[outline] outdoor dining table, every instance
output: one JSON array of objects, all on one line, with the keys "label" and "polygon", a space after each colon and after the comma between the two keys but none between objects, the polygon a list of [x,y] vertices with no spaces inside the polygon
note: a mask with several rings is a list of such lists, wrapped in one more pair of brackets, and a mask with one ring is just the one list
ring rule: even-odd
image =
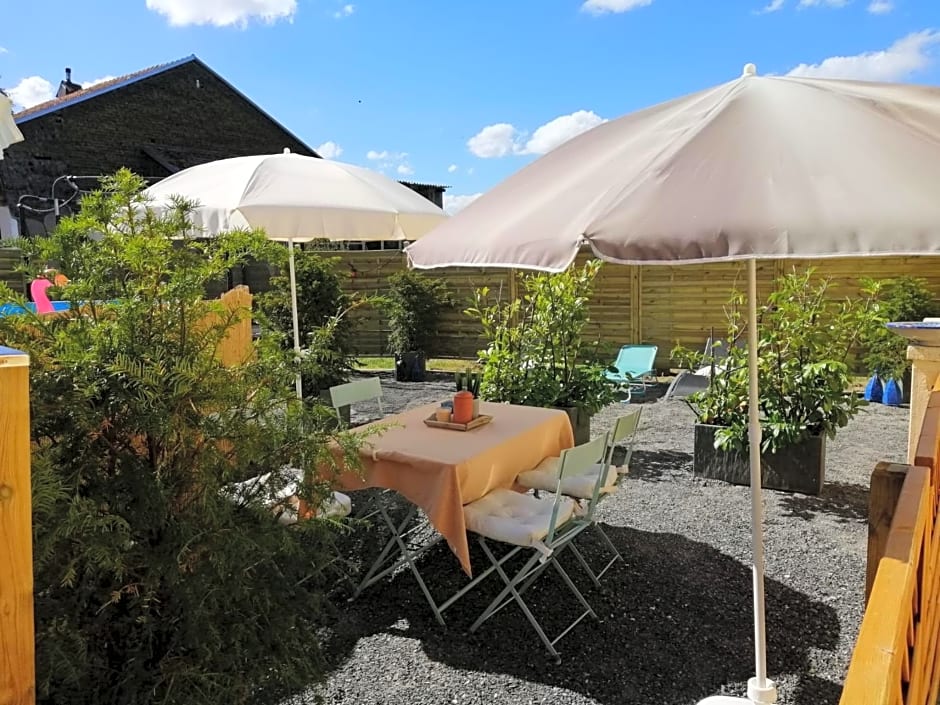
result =
[{"label": "outdoor dining table", "polygon": [[359,434],[368,433],[370,428],[376,428],[377,435],[367,436],[361,452],[363,469],[361,473],[346,472],[339,478],[340,488],[350,491],[368,488],[383,488],[396,491],[425,513],[432,526],[445,539],[467,575],[472,576],[469,547],[462,505],[477,500],[496,488],[513,488],[518,474],[533,468],[546,458],[560,455],[561,451],[573,446],[573,433],[568,415],[564,410],[481,402],[480,413],[492,416],[492,422],[468,431],[459,431],[426,426],[425,422],[440,404],[429,404],[389,416],[356,429]]}]

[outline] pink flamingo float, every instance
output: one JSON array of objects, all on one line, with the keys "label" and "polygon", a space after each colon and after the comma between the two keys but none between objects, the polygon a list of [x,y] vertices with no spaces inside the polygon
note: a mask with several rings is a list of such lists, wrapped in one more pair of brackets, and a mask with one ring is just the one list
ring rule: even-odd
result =
[{"label": "pink flamingo float", "polygon": [[32,281],[30,285],[30,292],[38,314],[43,314],[55,312],[55,308],[48,295],[47,289],[52,286],[64,286],[69,280],[65,275],[57,273],[51,269],[45,271],[43,276]]}]

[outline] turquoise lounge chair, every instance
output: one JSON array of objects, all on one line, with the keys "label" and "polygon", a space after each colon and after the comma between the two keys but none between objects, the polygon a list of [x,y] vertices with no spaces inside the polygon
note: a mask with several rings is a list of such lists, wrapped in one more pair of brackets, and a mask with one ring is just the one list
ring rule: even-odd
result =
[{"label": "turquoise lounge chair", "polygon": [[652,345],[626,345],[620,348],[616,361],[612,365],[617,371],[610,370],[605,374],[609,380],[618,384],[620,390],[627,393],[627,399],[623,402],[629,402],[634,394],[641,396],[646,394],[648,387],[657,383],[654,367],[655,360],[658,350],[658,346]]}]

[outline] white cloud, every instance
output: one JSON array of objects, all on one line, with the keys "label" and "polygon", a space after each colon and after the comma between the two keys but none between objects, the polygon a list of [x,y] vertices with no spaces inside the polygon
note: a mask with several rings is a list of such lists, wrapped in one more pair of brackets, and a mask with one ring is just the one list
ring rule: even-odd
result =
[{"label": "white cloud", "polygon": [[581,6],[581,10],[588,13],[598,15],[611,13],[614,14],[624,13],[632,10],[651,5],[654,0],[585,0]]},{"label": "white cloud", "polygon": [[894,3],[890,0],[872,0],[868,5],[867,10],[869,13],[878,15],[890,13],[894,8]]},{"label": "white cloud", "polygon": [[819,6],[820,7],[840,8],[846,6],[851,0],[800,0],[798,7],[802,8]]},{"label": "white cloud", "polygon": [[521,151],[526,154],[545,154],[571,139],[607,121],[591,111],[580,110],[573,113],[556,118],[536,129]]},{"label": "white cloud", "polygon": [[482,195],[482,193],[478,193],[467,195],[450,195],[445,193],[443,198],[444,210],[448,215],[453,215],[465,208]]},{"label": "white cloud", "polygon": [[779,11],[785,5],[785,0],[771,0],[767,5],[760,10],[760,14],[771,13]]},{"label": "white cloud", "polygon": [[341,9],[333,13],[333,18],[340,19],[351,16],[355,11],[355,5],[351,4],[344,4]]},{"label": "white cloud", "polygon": [[84,88],[89,88],[102,83],[113,80],[117,77],[108,75],[80,84]]},{"label": "white cloud", "polygon": [[910,34],[900,39],[885,50],[867,52],[851,56],[835,56],[827,58],[816,64],[801,64],[788,72],[789,76],[894,82],[907,78],[912,74],[928,67],[934,60],[932,49],[940,40],[940,33],[928,30]]},{"label": "white cloud", "polygon": [[457,171],[459,167],[455,164],[450,164],[447,169],[448,174],[449,173],[453,173]]},{"label": "white cloud", "polygon": [[8,53],[8,49],[2,46],[0,46],[0,54],[4,54]]},{"label": "white cloud", "polygon": [[408,155],[404,152],[391,152],[387,150],[378,151],[374,150],[369,150],[366,155],[367,159],[374,161],[400,161],[405,159]]},{"label": "white cloud", "polygon": [[318,146],[315,150],[320,156],[326,159],[335,159],[343,153],[343,149],[340,145],[333,141],[327,141]]},{"label": "white cloud", "polygon": [[283,19],[292,20],[297,8],[297,0],[146,0],[146,7],[166,17],[171,26],[210,25],[219,27],[230,26],[245,27],[250,20],[256,19],[266,23],[272,23]]},{"label": "white cloud", "polygon": [[523,141],[524,134],[510,123],[499,123],[485,127],[466,143],[471,153],[480,158],[496,158],[514,154],[545,154],[571,139],[607,121],[591,111],[580,110],[569,114],[560,116],[538,127],[528,140]]},{"label": "white cloud", "polygon": [[414,170],[408,162],[408,152],[395,152],[387,150],[378,151],[376,150],[369,150],[366,155],[367,159],[376,163],[375,168],[383,172],[390,169],[394,169],[399,176],[410,176],[414,174]]},{"label": "white cloud", "polygon": [[39,76],[33,76],[22,79],[16,86],[10,88],[7,92],[14,105],[21,109],[25,109],[52,99],[55,95],[55,89],[49,81]]},{"label": "white cloud", "polygon": [[493,158],[505,156],[517,150],[516,140],[518,132],[514,126],[508,123],[498,123],[485,127],[467,141],[467,146],[471,153],[480,158]]}]

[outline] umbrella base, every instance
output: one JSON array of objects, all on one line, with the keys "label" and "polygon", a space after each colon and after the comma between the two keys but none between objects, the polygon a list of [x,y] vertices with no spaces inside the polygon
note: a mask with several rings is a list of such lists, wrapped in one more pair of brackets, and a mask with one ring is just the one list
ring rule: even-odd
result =
[{"label": "umbrella base", "polygon": [[761,688],[758,687],[756,678],[751,678],[748,682],[748,697],[716,696],[709,697],[703,700],[699,701],[698,705],[771,705],[777,702],[777,694],[774,682],[768,679],[765,682],[765,687]]}]

